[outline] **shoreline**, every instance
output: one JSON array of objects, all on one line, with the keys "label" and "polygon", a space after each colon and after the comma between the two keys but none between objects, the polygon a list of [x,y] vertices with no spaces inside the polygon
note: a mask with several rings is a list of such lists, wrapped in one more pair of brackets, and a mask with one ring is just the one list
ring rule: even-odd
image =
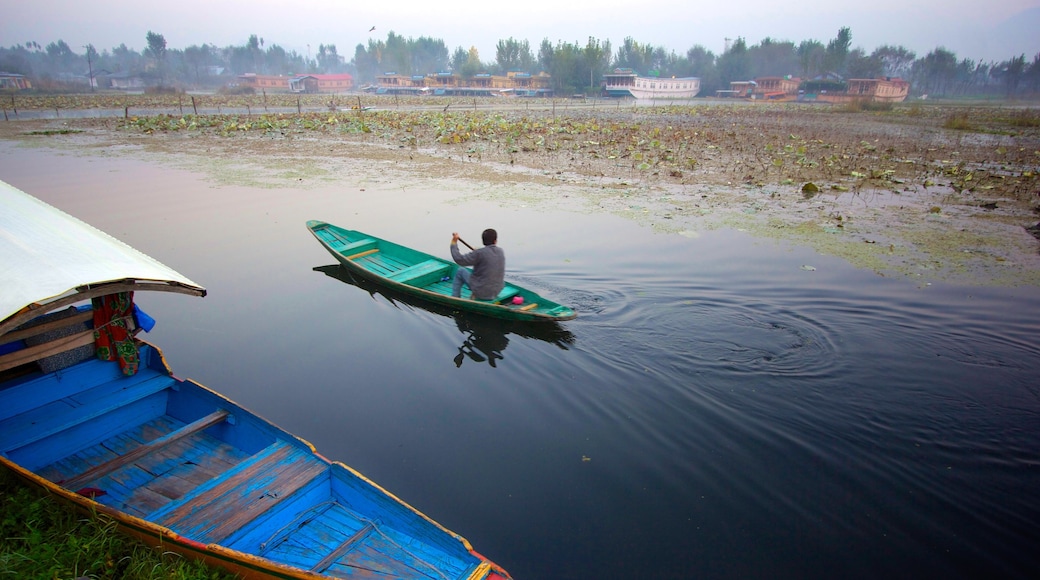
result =
[{"label": "shoreline", "polygon": [[448,110],[385,109],[315,113],[24,120],[0,123],[0,139],[91,155],[135,157],[197,171],[216,185],[245,183],[266,188],[292,188],[331,183],[377,181],[423,182],[501,204],[619,215],[662,233],[695,236],[701,231],[730,228],[813,248],[884,276],[900,276],[914,281],[993,286],[1040,286],[1040,242],[1029,229],[1040,221],[1040,128],[1026,126],[1009,135],[993,131],[1008,109],[993,108],[988,117],[977,115],[977,132],[944,129],[945,114],[934,109],[915,115],[911,105],[889,113],[849,112],[827,108],[783,105],[712,105],[621,108],[462,109]]}]

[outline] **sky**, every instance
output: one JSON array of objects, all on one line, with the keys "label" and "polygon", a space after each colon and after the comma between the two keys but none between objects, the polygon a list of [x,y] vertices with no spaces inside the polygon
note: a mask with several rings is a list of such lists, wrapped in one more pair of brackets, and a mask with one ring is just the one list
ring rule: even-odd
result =
[{"label": "sky", "polygon": [[79,54],[88,43],[101,52],[124,44],[139,51],[147,47],[145,36],[150,31],[164,35],[169,49],[180,49],[205,43],[222,47],[245,44],[251,34],[304,56],[317,54],[318,44],[332,44],[350,61],[357,45],[385,39],[390,31],[406,38],[426,37],[443,40],[450,53],[459,47],[476,47],[483,62],[493,62],[499,39],[528,40],[535,55],[543,39],[585,45],[589,37],[610,41],[614,52],[626,37],[682,55],[696,44],[721,55],[728,39],[744,38],[749,47],[765,38],[794,41],[818,40],[825,44],[845,25],[852,30],[852,46],[869,52],[882,45],[903,45],[921,57],[940,46],[955,53],[958,58],[998,62],[1024,54],[1029,63],[1040,49],[1040,0],[742,0],[738,2],[683,0],[391,0],[181,0],[162,2],[135,0],[0,0],[0,46],[9,47],[33,40],[43,46],[62,39]]}]

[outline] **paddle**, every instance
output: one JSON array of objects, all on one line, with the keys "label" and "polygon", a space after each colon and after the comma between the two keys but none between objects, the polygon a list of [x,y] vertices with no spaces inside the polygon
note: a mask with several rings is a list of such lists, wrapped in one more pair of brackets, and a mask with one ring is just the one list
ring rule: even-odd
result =
[{"label": "paddle", "polygon": [[460,242],[472,251],[475,251],[475,248],[474,248],[469,244],[462,239],[460,238],[457,240]]}]

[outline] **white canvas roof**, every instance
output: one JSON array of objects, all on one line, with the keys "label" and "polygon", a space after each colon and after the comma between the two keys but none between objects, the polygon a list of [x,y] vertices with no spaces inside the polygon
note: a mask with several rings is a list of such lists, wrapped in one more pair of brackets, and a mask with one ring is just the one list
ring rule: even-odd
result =
[{"label": "white canvas roof", "polygon": [[80,294],[83,299],[101,294],[98,287],[119,282],[122,287],[115,290],[161,290],[205,296],[205,289],[167,266],[80,220],[31,196],[0,180],[0,334],[10,330],[13,325],[23,323],[25,316],[15,316],[28,305],[49,303],[65,296]]}]

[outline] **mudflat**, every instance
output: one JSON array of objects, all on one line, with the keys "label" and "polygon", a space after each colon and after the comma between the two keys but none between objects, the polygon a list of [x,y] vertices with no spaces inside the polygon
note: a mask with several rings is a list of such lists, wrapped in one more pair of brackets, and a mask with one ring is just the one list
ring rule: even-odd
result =
[{"label": "mudflat", "polygon": [[889,107],[815,105],[698,100],[671,104],[605,100],[467,99],[342,96],[185,97],[39,97],[6,104],[0,137],[28,146],[62,148],[81,155],[136,155],[201,171],[215,182],[279,188],[335,184],[362,188],[367,183],[419,183],[502,204],[622,215],[665,234],[694,236],[713,228],[733,228],[805,245],[884,275],[971,285],[1040,286],[1040,109],[1012,105],[905,103]]}]

